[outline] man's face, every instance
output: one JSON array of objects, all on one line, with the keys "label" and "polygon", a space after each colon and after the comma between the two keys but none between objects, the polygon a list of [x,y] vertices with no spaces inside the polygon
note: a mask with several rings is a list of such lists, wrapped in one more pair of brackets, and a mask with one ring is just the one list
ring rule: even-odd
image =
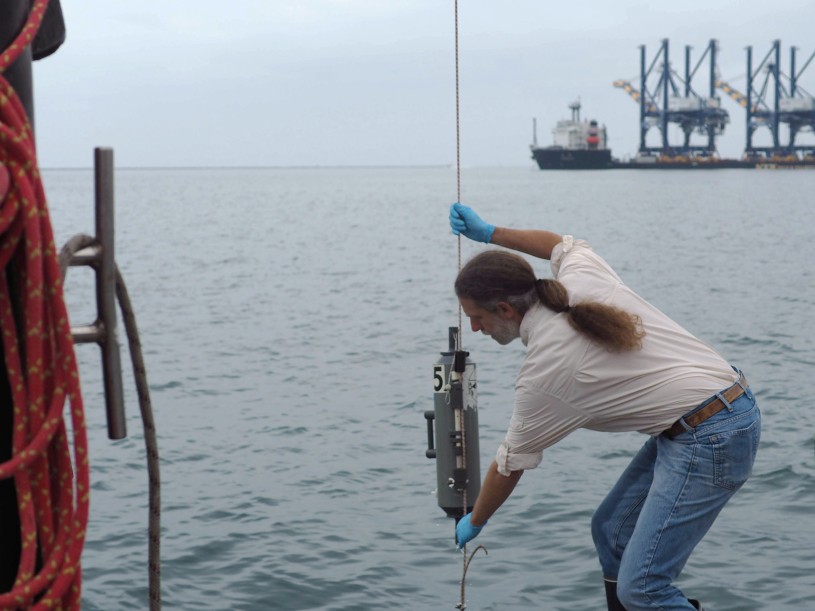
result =
[{"label": "man's face", "polygon": [[520,336],[520,317],[509,304],[500,303],[496,312],[491,312],[476,305],[473,300],[466,298],[460,298],[459,301],[464,312],[470,320],[472,331],[476,332],[480,331],[502,345],[506,345]]}]

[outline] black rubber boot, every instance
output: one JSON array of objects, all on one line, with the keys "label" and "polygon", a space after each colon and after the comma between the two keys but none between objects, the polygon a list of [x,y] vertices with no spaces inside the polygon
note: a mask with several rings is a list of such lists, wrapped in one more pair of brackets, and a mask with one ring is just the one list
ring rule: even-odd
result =
[{"label": "black rubber boot", "polygon": [[[604,583],[607,602],[608,611],[626,611],[625,608],[618,599],[616,590],[617,582],[604,579]],[[688,602],[698,611],[704,611],[700,601],[693,599],[688,599]]]},{"label": "black rubber boot", "polygon": [[616,590],[617,582],[604,579],[604,583],[607,602],[608,611],[626,611],[625,609],[618,599]]}]

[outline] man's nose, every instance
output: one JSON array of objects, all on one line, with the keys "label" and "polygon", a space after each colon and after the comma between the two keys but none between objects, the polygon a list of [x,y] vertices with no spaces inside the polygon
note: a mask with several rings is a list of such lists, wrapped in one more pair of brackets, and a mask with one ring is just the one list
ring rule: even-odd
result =
[{"label": "man's nose", "polygon": [[478,332],[481,328],[479,324],[476,321],[472,320],[471,321],[471,328],[473,332]]}]

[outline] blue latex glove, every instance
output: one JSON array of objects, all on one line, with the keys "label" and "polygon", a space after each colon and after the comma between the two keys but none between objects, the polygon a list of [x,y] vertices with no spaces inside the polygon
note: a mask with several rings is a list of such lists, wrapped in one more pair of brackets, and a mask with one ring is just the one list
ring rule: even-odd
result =
[{"label": "blue latex glove", "polygon": [[478,536],[478,535],[486,524],[479,526],[475,526],[470,523],[472,513],[469,513],[461,518],[456,526],[456,538],[457,548],[461,549],[471,540]]},{"label": "blue latex glove", "polygon": [[452,231],[455,235],[463,234],[466,237],[472,240],[485,243],[490,243],[495,226],[487,223],[480,218],[478,214],[469,207],[460,203],[455,203],[451,205],[449,218]]}]

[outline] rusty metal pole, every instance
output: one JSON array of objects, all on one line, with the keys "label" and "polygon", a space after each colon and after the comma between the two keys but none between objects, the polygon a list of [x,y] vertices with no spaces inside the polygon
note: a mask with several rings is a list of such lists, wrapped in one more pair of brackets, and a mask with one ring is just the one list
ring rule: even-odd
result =
[{"label": "rusty metal pole", "polygon": [[100,147],[94,150],[96,236],[102,246],[101,254],[96,271],[97,276],[96,287],[98,316],[103,330],[99,343],[101,349],[108,430],[109,439],[121,439],[126,437],[126,431],[119,345],[117,336],[116,289],[116,268],[114,248],[114,171],[113,149]]},{"label": "rusty metal pole", "polygon": [[107,421],[109,438],[115,440],[126,438],[126,427],[120,357],[117,329],[116,300],[116,270],[114,240],[114,182],[113,149],[100,147],[94,150],[96,234],[93,243],[75,252],[69,260],[70,267],[89,266],[95,271],[97,312],[96,320],[91,324],[71,327],[74,344],[95,343],[101,350]]}]

